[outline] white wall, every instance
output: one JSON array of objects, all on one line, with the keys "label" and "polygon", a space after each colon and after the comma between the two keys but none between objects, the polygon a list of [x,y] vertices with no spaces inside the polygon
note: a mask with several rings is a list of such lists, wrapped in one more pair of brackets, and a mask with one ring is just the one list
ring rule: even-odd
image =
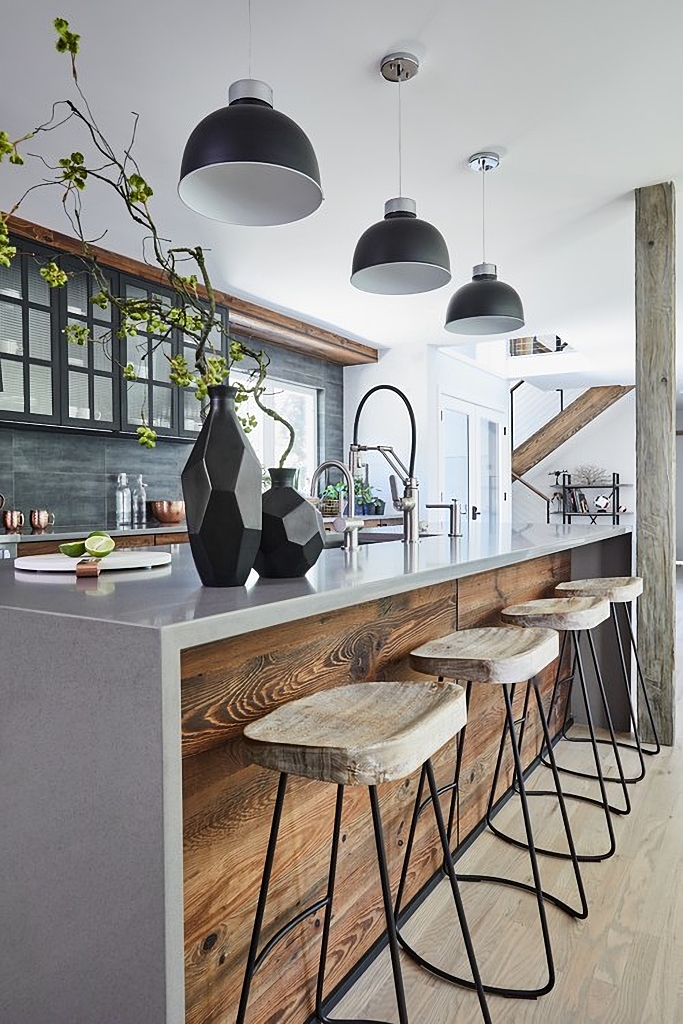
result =
[{"label": "white wall", "polygon": [[[438,501],[439,466],[438,433],[440,394],[445,393],[471,403],[507,412],[509,404],[508,381],[487,372],[456,356],[433,347],[416,346],[415,349],[402,348],[390,350],[380,356],[378,363],[344,368],[344,433],[346,450],[351,442],[354,416],[359,402],[368,389],[378,384],[392,384],[404,392],[414,408],[417,424],[416,476],[420,484],[420,503],[423,510],[426,503]],[[408,463],[410,446],[409,419],[401,400],[389,392],[380,392],[369,399],[362,412],[359,428],[359,442],[369,444],[391,444],[403,462]],[[391,471],[382,456],[376,453],[367,453],[371,485],[382,488],[381,496],[390,501],[388,478]],[[503,467],[504,476],[509,478],[509,465]]]},{"label": "white wall", "polygon": [[[635,499],[635,390],[621,399],[567,441],[525,475],[525,479],[550,496],[554,490],[554,475],[548,475],[555,470],[565,470],[573,474],[580,464],[594,464],[604,468],[608,476],[613,472],[619,472],[621,485],[620,504],[626,506],[631,512],[622,514],[621,523],[630,525],[634,523]],[[539,500],[539,522],[544,516],[544,510]],[[550,521],[561,522],[561,515],[553,515]],[[521,485],[515,484],[515,494]],[[518,518],[515,513],[514,520],[518,526]]]}]

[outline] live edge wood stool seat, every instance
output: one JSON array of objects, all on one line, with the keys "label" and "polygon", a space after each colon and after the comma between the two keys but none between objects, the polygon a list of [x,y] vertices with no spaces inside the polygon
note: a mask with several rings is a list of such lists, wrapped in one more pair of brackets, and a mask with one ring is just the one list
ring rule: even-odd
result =
[{"label": "live edge wood stool seat", "polygon": [[[562,676],[563,659],[567,637],[571,638],[573,660],[566,703],[571,701],[575,674],[577,670],[596,773],[589,775],[599,783],[600,799],[581,794],[565,793],[565,797],[596,805],[602,809],[607,831],[608,845],[606,850],[595,853],[579,853],[580,861],[599,861],[611,857],[617,848],[611,813],[626,814],[630,812],[630,800],[593,637],[592,630],[610,617],[610,603],[605,598],[592,596],[541,598],[505,608],[500,613],[504,622],[528,628],[551,627],[564,632],[562,647],[548,715],[550,720],[558,695]],[[618,778],[609,780],[603,773],[580,643],[582,632],[587,637],[598,690],[610,737],[610,746],[614,755]],[[620,785],[624,798],[624,807],[617,807],[609,803],[606,784],[609,781]],[[584,778],[588,773],[558,765],[559,771]],[[567,857],[562,853],[544,848],[541,852],[550,856]],[[541,760],[547,766],[548,743],[544,743]],[[546,795],[544,791],[537,790],[538,795]]]},{"label": "live edge wood stool seat", "polygon": [[[309,915],[325,908],[317,977],[314,1020],[326,1023],[324,991],[326,961],[329,943],[345,786],[368,787],[384,913],[400,1024],[409,1024],[380,814],[377,787],[383,783],[403,779],[421,767],[434,799],[434,816],[451,887],[483,1020],[490,1024],[490,1017],[459,892],[430,757],[462,729],[466,722],[466,698],[461,686],[443,682],[367,682],[338,687],[286,703],[243,730],[247,754],[251,762],[281,773],[236,1024],[244,1023],[253,976],[276,943]],[[271,938],[259,953],[259,943],[286,788],[289,774],[337,785],[337,791],[326,896],[296,915]]]},{"label": "live edge wood stool seat", "polygon": [[[643,755],[657,755],[661,748],[647,687],[641,668],[632,624],[631,603],[643,594],[643,580],[639,577],[599,577],[597,578],[576,580],[560,583],[556,588],[557,596],[589,596],[600,597],[609,601],[611,614],[629,711],[629,715],[635,744],[620,741],[619,746],[623,749],[636,750],[640,767],[638,774],[626,777],[628,784],[640,781],[645,776],[645,763]],[[623,608],[627,630],[636,665],[637,677],[650,725],[653,747],[642,746],[636,710],[634,703],[626,661],[624,637],[618,614],[618,607]],[[562,729],[566,739],[575,742],[583,742],[583,738],[578,739],[566,733],[566,719]]]},{"label": "live edge wood stool seat", "polygon": [[[526,685],[525,717],[530,689],[534,692],[544,734],[554,766],[553,752],[543,707],[537,675],[556,660],[559,649],[559,635],[554,629],[542,628],[524,630],[510,627],[483,627],[459,631],[423,645],[410,653],[411,666],[423,673],[467,681],[466,698],[469,705],[473,685],[498,685],[502,691],[505,713],[501,747],[493,778],[485,822],[498,834],[491,822],[501,768],[504,742],[508,736],[513,758],[515,783],[520,797],[526,842],[516,844],[529,851],[533,885],[506,877],[481,874],[458,875],[459,882],[484,882],[513,887],[535,894],[548,978],[541,984],[531,988],[483,984],[486,992],[513,998],[536,998],[552,989],[555,978],[555,970],[544,902],[550,902],[571,916],[583,918],[587,915],[586,899],[558,774],[555,768],[556,792],[569,852],[573,857],[575,878],[581,905],[578,910],[543,890],[528,804],[520,751],[519,729],[513,713],[514,687],[521,682]],[[408,943],[401,930],[400,905],[419,816],[429,801],[422,802],[422,786],[417,794],[397,900],[397,916],[399,923],[399,939],[405,950],[423,967],[440,977],[455,984],[471,986],[471,982],[427,960]],[[447,788],[452,789],[448,831],[451,838],[456,807],[466,733],[465,727],[459,734],[453,785]]]}]

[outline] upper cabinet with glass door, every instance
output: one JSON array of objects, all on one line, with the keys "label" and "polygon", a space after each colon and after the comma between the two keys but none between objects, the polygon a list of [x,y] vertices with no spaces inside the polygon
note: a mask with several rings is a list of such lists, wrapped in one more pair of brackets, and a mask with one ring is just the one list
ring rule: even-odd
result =
[{"label": "upper cabinet with glass door", "polygon": [[119,425],[118,402],[120,380],[119,345],[111,307],[104,309],[92,302],[92,295],[102,290],[92,276],[75,264],[63,267],[73,273],[66,286],[58,291],[59,299],[66,305],[61,311],[60,321],[70,326],[86,326],[95,343],[82,346],[68,341],[63,333],[61,344],[66,366],[62,415],[62,422],[71,425],[113,429]]},{"label": "upper cabinet with glass door", "polygon": [[16,258],[10,268],[0,267],[0,419],[49,423],[59,422],[59,405],[58,368],[53,359],[55,319],[53,313],[55,298],[47,284],[40,275],[40,266],[51,258],[32,248],[31,254]]},{"label": "upper cabinet with glass door", "polygon": [[[123,381],[122,430],[135,430],[144,422],[150,426],[160,435],[177,435],[179,431],[176,390],[170,379],[170,358],[179,351],[179,332],[173,331],[169,337],[147,332],[143,324],[137,334],[125,340],[125,357],[122,361],[133,365],[137,379],[133,382]],[[148,302],[156,301],[166,309],[173,305],[173,293],[165,291],[158,287],[122,278],[123,293],[127,299]]]}]

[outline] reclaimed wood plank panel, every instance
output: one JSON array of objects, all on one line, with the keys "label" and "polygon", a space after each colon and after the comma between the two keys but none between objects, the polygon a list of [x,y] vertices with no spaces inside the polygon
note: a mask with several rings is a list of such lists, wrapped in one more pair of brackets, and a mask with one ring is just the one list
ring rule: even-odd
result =
[{"label": "reclaimed wood plank panel", "polygon": [[[644,580],[644,593],[638,604],[638,642],[640,659],[651,699],[660,740],[670,746],[674,739],[675,684],[675,431],[676,399],[675,254],[675,190],[672,182],[636,189],[635,250],[636,361],[636,535],[637,572]],[[640,708],[641,737],[653,740],[648,720]]]},{"label": "reclaimed wood plank panel", "polygon": [[[235,1016],[278,777],[276,773],[246,764],[241,733],[244,726],[285,701],[344,683],[373,679],[426,679],[409,667],[408,654],[417,645],[454,631],[459,619],[485,619],[514,599],[548,595],[569,572],[569,555],[544,558],[472,578],[462,599],[463,580],[429,587],[188,650],[181,657],[185,884],[186,1024],[218,1024]],[[384,930],[366,788],[348,787],[339,854],[339,886],[335,909],[328,977],[331,987],[345,978]],[[286,920],[322,894],[327,870],[335,787],[301,779],[291,779],[266,917],[265,940]],[[254,982],[249,1024],[282,1021],[299,1024],[310,1016],[322,921],[319,913],[304,922],[275,949]],[[418,775],[380,788],[381,808],[392,885],[397,884]],[[473,704],[469,794],[486,792],[503,720],[494,701]],[[423,815],[411,864],[408,897],[417,892],[440,866],[431,816]],[[434,760],[439,785],[452,779],[455,746],[450,740]],[[534,757],[535,732],[529,729],[525,759]],[[466,808],[466,831],[478,806],[470,796]]]}]

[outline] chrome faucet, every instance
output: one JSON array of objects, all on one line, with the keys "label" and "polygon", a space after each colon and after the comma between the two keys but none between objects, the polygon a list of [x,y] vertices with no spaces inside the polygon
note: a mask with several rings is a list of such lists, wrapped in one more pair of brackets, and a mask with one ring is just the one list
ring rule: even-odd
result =
[{"label": "chrome faucet", "polygon": [[458,499],[453,498],[450,503],[432,504],[426,504],[425,509],[448,509],[450,514],[449,521],[449,537],[461,537],[462,533],[459,530],[459,517],[462,511],[459,507]]},{"label": "chrome faucet", "polygon": [[354,479],[350,470],[344,463],[338,460],[324,460],[314,471],[311,479],[310,492],[312,497],[316,497],[316,488],[321,475],[326,469],[335,469],[341,473],[345,479],[347,491],[347,514],[342,528],[345,535],[343,547],[349,551],[357,549],[358,545],[358,530],[363,524],[362,518],[354,518],[354,494],[355,488]]},{"label": "chrome faucet", "polygon": [[[381,453],[394,471],[401,476],[404,488],[403,497],[399,497],[394,476],[390,477],[394,509],[403,512],[403,542],[407,544],[415,544],[419,542],[419,484],[414,475],[416,448],[416,424],[414,412],[406,395],[393,385],[379,385],[372,388],[363,396],[356,410],[353,432],[353,441],[350,447],[349,460],[352,476],[363,466],[359,453],[365,451],[377,451]],[[384,445],[359,445],[358,440],[358,428],[361,411],[368,398],[378,390],[390,390],[401,398],[406,406],[410,418],[411,432],[411,451],[408,468],[403,464],[394,451],[393,447]]]}]

